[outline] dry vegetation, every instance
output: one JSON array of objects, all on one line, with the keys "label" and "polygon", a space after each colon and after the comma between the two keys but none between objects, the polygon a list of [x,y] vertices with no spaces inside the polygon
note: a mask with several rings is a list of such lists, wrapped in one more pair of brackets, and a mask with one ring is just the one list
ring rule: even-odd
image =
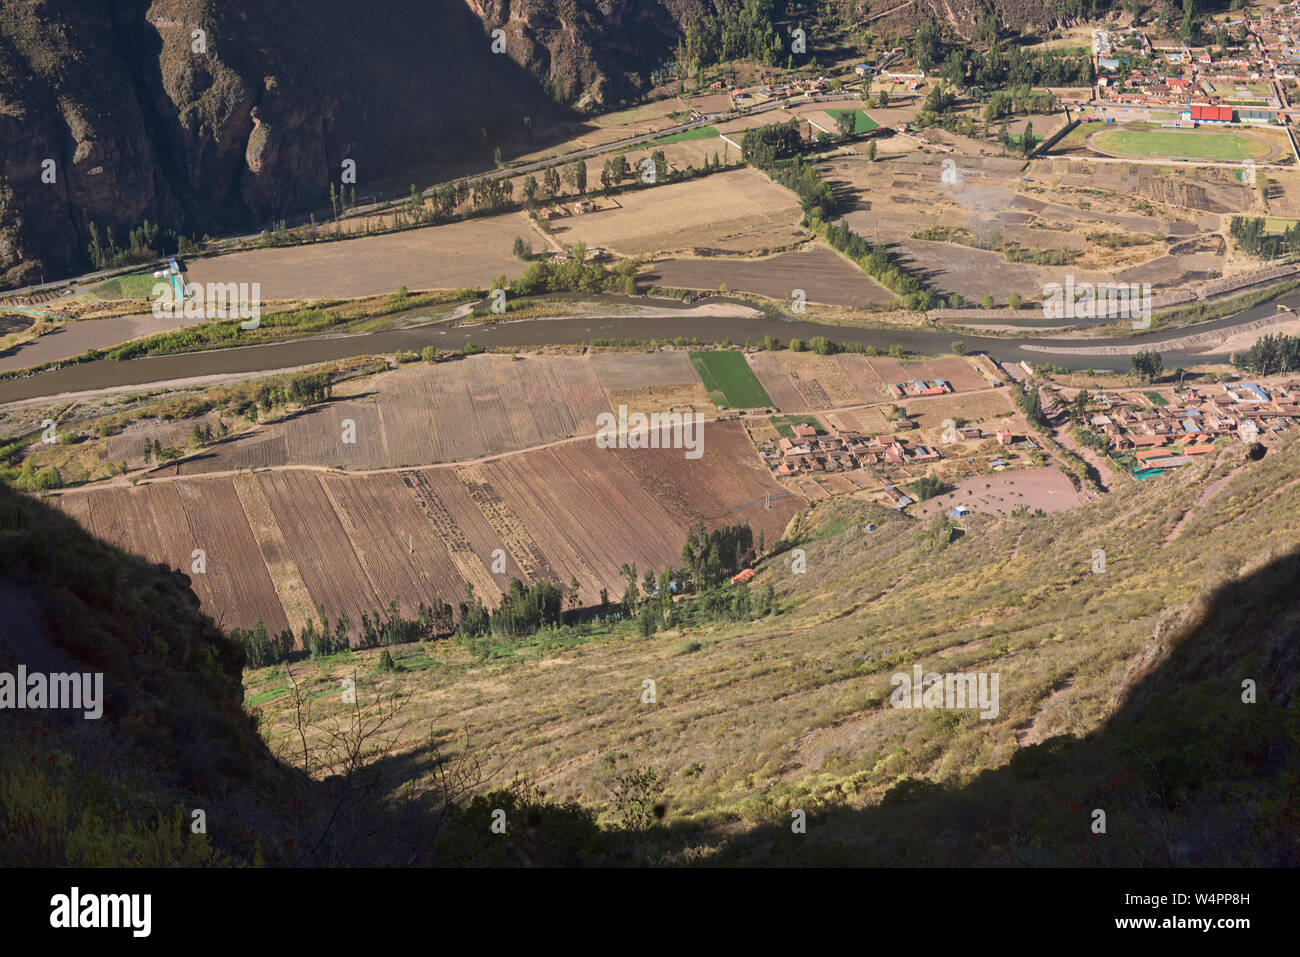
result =
[{"label": "dry vegetation", "polygon": [[[950,787],[970,784],[983,771],[1002,767],[1025,745],[1057,735],[1094,733],[1123,704],[1130,689],[1205,612],[1206,593],[1300,545],[1292,515],[1300,504],[1300,488],[1291,481],[1298,448],[1290,447],[1239,473],[1205,507],[1192,511],[1178,540],[1162,550],[1163,533],[1185,518],[1206,478],[1190,467],[1164,481],[1131,485],[1102,501],[1043,518],[968,518],[965,536],[949,545],[946,527],[841,500],[818,506],[800,524],[808,572],[792,575],[789,553],[762,562],[756,583],[776,585],[783,613],[748,625],[695,625],[644,639],[590,637],[557,644],[544,637],[504,649],[505,659],[480,664],[454,642],[410,650],[411,672],[378,675],[369,654],[360,660],[367,692],[401,689],[415,696],[422,716],[443,727],[462,726],[493,756],[498,781],[520,772],[561,796],[605,806],[610,772],[620,760],[658,769],[667,779],[670,819],[704,826],[678,831],[679,846],[713,847],[736,830],[788,822],[789,810],[869,807],[909,777]],[[914,663],[935,671],[992,671],[1000,674],[1000,713],[982,721],[974,713],[896,710],[888,706],[891,673],[910,672]],[[844,853],[905,853],[848,818]],[[300,679],[324,688],[356,662],[296,665]],[[997,852],[1007,861],[1029,861],[1028,822],[1006,822],[1013,841]],[[264,695],[281,681],[270,671],[248,674],[249,693]],[[923,859],[978,851],[926,839]],[[283,722],[282,698],[263,705],[271,728]],[[1107,572],[1091,573],[1092,549],[1107,549]],[[642,704],[642,680],[656,681],[657,703]],[[1126,836],[1128,853],[1145,842]],[[1236,671],[1223,673],[1230,693]]]}]

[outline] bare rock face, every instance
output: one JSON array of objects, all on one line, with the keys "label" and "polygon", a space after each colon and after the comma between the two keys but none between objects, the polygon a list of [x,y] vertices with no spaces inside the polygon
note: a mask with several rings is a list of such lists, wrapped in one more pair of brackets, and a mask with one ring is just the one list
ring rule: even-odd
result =
[{"label": "bare rock face", "polygon": [[[123,245],[128,231],[146,220],[189,235],[259,228],[323,205],[330,181],[337,184],[344,159],[356,162],[358,195],[438,177],[440,164],[474,161],[489,166],[494,148],[521,140],[526,116],[539,120],[570,107],[598,108],[634,95],[674,48],[682,21],[713,11],[713,0],[398,0],[361,5],[342,0],[0,0],[0,267],[0,289],[85,270],[91,224]],[[492,30],[505,30],[505,55],[492,51]]]}]

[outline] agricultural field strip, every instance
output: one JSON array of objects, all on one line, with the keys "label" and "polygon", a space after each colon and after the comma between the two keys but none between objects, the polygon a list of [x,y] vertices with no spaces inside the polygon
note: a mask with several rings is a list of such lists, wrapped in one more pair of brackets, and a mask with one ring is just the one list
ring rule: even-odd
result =
[{"label": "agricultural field strip", "polygon": [[[570,444],[593,441],[598,433],[594,431],[529,447],[464,460],[420,465],[393,466],[369,469],[347,468],[310,464],[288,464],[257,467],[256,474],[286,471],[311,471],[333,475],[354,475],[399,474],[431,470],[456,469],[492,463],[500,460]],[[926,403],[971,394],[967,392],[946,393],[942,396],[909,396],[902,400],[885,399],[821,408],[798,410],[798,414],[817,415],[862,411],[895,404],[900,401],[910,403]],[[236,477],[249,474],[247,468],[144,478],[137,479],[137,486],[144,486],[178,482]],[[53,496],[74,497],[127,487],[123,482],[82,487],[51,490],[45,494]],[[761,421],[770,418],[769,414],[751,414],[747,412],[741,415],[741,419]],[[629,430],[630,435],[640,430]]]},{"label": "agricultural field strip", "polygon": [[556,574],[544,553],[524,523],[511,507],[500,497],[488,479],[476,465],[456,470],[456,477],[466,489],[475,506],[505,543],[507,549],[530,581],[556,580]]}]

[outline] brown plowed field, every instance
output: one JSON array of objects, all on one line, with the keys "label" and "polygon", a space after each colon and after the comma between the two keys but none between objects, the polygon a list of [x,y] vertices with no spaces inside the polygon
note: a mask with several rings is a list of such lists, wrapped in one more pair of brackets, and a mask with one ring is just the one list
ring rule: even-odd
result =
[{"label": "brown plowed field", "polygon": [[585,602],[597,601],[600,587],[606,587],[617,596],[618,568],[624,563],[636,563],[640,569],[678,564],[686,530],[674,521],[670,513],[633,478],[618,460],[628,452],[598,448],[593,440],[493,462],[482,468],[482,474],[539,545],[550,568],[558,570],[559,580],[566,584],[571,576],[576,576]]},{"label": "brown plowed field", "polygon": [[746,253],[788,246],[807,239],[809,234],[800,224],[800,209],[794,195],[756,170],[744,168],[698,179],[620,194],[618,201],[622,208],[593,215],[552,221],[552,236],[562,244],[583,243],[598,245],[625,256],[651,255],[702,248],[724,253]]},{"label": "brown plowed field", "polygon": [[[227,479],[189,483],[171,483],[133,488],[117,488],[60,496],[52,500],[93,534],[153,562],[163,563],[188,575],[205,611],[224,627],[250,626],[260,618],[269,630],[278,631],[288,625],[261,554],[232,484]],[[206,573],[192,571],[194,549],[205,551]]]},{"label": "brown plowed field", "polygon": [[514,279],[524,270],[524,264],[512,257],[513,238],[529,235],[530,225],[522,213],[514,212],[390,234],[299,246],[256,250],[196,260],[190,266],[185,281],[197,283],[258,282],[263,301],[362,297],[388,293],[403,285],[415,290],[482,287],[501,272]]},{"label": "brown plowed field", "polygon": [[592,355],[589,361],[602,389],[657,386],[701,382],[686,351],[653,353],[599,353]]},{"label": "brown plowed field", "polygon": [[885,304],[895,300],[894,295],[871,279],[855,266],[827,247],[817,244],[761,259],[676,258],[652,263],[641,276],[645,282],[668,288],[715,290],[724,285],[728,291],[747,292],[790,303],[795,289],[802,289],[808,302],[848,307],[862,307]]},{"label": "brown plowed field", "polygon": [[[747,521],[774,542],[804,501],[778,484],[759,460],[739,422],[705,425],[703,458],[689,461],[681,449],[601,450],[593,440],[569,443],[473,466],[345,476],[302,470],[268,471],[254,475],[159,482],[134,488],[101,488],[56,497],[62,508],[101,538],[190,574],[191,552],[198,547],[207,552],[207,574],[191,576],[204,609],[225,627],[249,627],[259,619],[274,633],[291,623],[297,628],[322,605],[332,622],[344,610],[356,625],[362,612],[381,611],[397,595],[406,614],[435,595],[454,604],[463,600],[466,580],[493,605],[492,589],[505,589],[513,576],[532,582],[544,578],[565,586],[576,575],[584,602],[596,602],[601,588],[621,594],[619,567],[626,562],[656,568],[679,564],[687,527],[698,519],[711,526]],[[507,552],[506,573],[491,573],[493,549]]]},{"label": "brown plowed field", "polygon": [[[181,465],[182,475],[283,464],[316,464],[366,469],[466,460],[536,446],[577,434],[594,433],[596,416],[610,408],[593,363],[584,357],[564,356],[533,357],[512,361],[510,356],[484,355],[453,362],[407,365],[370,381],[365,394],[340,398],[226,443],[220,443],[195,460]],[[649,372],[666,367],[663,355],[629,356],[624,362],[645,364]],[[355,443],[343,443],[343,427],[346,419],[355,424]],[[638,373],[630,370],[625,381],[637,381]],[[684,354],[671,365],[690,364]],[[699,381],[693,372],[680,382]]]},{"label": "brown plowed field", "polygon": [[800,412],[868,403],[882,400],[882,395],[875,387],[865,391],[861,386],[871,382],[862,368],[869,360],[860,356],[821,357],[815,354],[783,351],[754,353],[750,359],[750,364],[778,408],[783,411]]}]

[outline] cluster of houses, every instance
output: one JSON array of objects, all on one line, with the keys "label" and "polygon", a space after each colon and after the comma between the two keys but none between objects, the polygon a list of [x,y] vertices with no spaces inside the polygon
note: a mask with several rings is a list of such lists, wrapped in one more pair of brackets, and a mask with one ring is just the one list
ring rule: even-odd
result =
[{"label": "cluster of houses", "polygon": [[931,381],[917,380],[888,384],[886,390],[892,398],[899,399],[910,397],[939,395],[954,391],[951,385],[942,379],[936,379]]},{"label": "cluster of houses", "polygon": [[[1280,14],[1281,7],[1259,20],[1231,19],[1221,25],[1231,36],[1231,53],[1214,46],[1195,48],[1176,42],[1154,43],[1139,29],[1093,31],[1093,49],[1097,70],[1097,98],[1080,117],[1110,121],[1145,121],[1171,127],[1281,122],[1289,107],[1275,81],[1294,80],[1300,61],[1300,16],[1294,3],[1290,13]],[[1244,26],[1246,41],[1239,40]]]},{"label": "cluster of houses", "polygon": [[1089,416],[1089,426],[1107,437],[1115,450],[1132,452],[1140,471],[1185,466],[1196,457],[1213,451],[1218,438],[1239,438],[1246,441],[1288,429],[1300,421],[1300,383],[1270,388],[1254,383],[1241,382],[1224,385],[1221,393],[1188,388],[1175,392],[1176,403],[1154,408],[1138,406],[1123,396],[1102,393],[1091,398],[1105,410]]},{"label": "cluster of houses", "polygon": [[[611,254],[601,246],[588,246],[584,258],[584,262],[601,262],[612,259]],[[569,251],[552,253],[549,261],[554,264],[561,264],[571,262],[573,257]]]},{"label": "cluster of houses", "polygon": [[[820,76],[815,79],[793,79],[783,83],[759,85],[747,88],[735,87],[728,90],[733,110],[750,107],[775,100],[788,99],[801,96],[813,96],[828,93],[842,81],[834,81],[824,76]],[[722,91],[723,85],[719,80],[710,85],[711,91]]]},{"label": "cluster of houses", "polygon": [[891,464],[895,465],[922,464],[938,461],[941,457],[935,448],[908,442],[891,434],[867,438],[856,432],[834,430],[820,435],[812,425],[800,424],[793,427],[793,437],[782,438],[776,447],[767,446],[760,450],[760,455],[777,476],[785,477],[822,472],[846,471],[867,466]]}]

